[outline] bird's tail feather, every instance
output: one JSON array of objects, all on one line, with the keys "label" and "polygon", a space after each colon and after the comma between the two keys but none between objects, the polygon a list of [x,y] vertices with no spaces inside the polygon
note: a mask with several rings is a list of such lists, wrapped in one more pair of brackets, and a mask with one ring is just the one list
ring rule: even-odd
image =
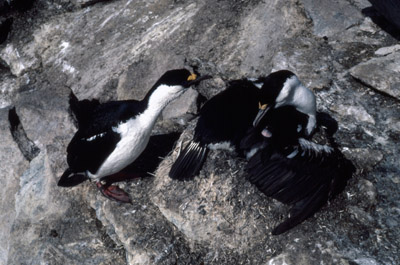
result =
[{"label": "bird's tail feather", "polygon": [[63,174],[60,178],[57,185],[63,187],[72,187],[77,185],[87,180],[88,178],[86,174],[84,173],[77,173],[73,172],[68,168]]},{"label": "bird's tail feather", "polygon": [[191,141],[189,145],[185,147],[171,168],[169,175],[172,179],[182,180],[189,179],[193,178],[200,170],[204,162],[208,152],[208,148],[204,145],[197,142]]}]

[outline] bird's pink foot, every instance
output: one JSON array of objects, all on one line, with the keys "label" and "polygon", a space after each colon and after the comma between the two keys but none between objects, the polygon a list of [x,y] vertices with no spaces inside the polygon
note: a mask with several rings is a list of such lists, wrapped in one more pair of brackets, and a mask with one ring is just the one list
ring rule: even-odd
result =
[{"label": "bird's pink foot", "polygon": [[117,186],[115,186],[105,183],[107,184],[102,184],[100,181],[96,183],[96,184],[98,188],[103,195],[104,196],[109,199],[124,203],[132,203],[132,202],[128,193],[121,189]]}]

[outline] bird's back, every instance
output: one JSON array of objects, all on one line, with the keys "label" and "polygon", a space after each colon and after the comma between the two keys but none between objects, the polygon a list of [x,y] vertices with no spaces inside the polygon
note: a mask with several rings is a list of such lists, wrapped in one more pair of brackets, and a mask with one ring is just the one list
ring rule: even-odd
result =
[{"label": "bird's back", "polygon": [[246,80],[240,80],[236,81],[233,81],[227,89],[210,99],[202,108],[200,112],[200,116],[195,131],[194,140],[197,141],[207,143],[212,143],[226,141],[231,141],[235,144],[237,144],[246,131],[251,125],[254,118],[258,110],[258,97],[259,89],[250,82]]}]

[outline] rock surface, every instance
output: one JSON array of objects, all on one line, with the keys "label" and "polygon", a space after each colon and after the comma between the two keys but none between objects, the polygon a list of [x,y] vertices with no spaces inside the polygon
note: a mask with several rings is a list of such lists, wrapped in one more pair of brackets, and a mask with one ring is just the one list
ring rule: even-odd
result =
[{"label": "rock surface", "polygon": [[[372,58],[366,62],[361,63],[350,69],[350,72],[352,76],[358,79],[367,85],[381,92],[385,93],[394,97],[400,100],[400,67],[399,63],[400,59],[400,52],[397,51],[392,53],[389,51],[385,51],[390,53],[385,56],[383,57]],[[378,50],[378,54],[382,53],[382,49]],[[394,51],[398,45],[392,47]]]},{"label": "rock surface", "polygon": [[[400,234],[398,227],[400,218],[400,149],[399,42],[361,12],[370,5],[367,0],[322,1],[319,6],[308,0],[277,1],[241,0],[162,1],[126,0],[103,1],[73,0],[35,0],[32,8],[24,12],[12,10],[0,14],[13,18],[12,30],[4,43],[0,45],[0,128],[1,132],[0,153],[2,168],[0,175],[0,264],[399,264]],[[329,113],[338,120],[340,128],[336,136],[346,156],[354,162],[358,170],[343,193],[308,220],[283,235],[271,237],[270,230],[287,215],[288,207],[263,195],[245,179],[244,161],[229,152],[212,151],[198,177],[188,183],[170,180],[167,173],[179,150],[191,137],[200,103],[224,89],[227,81],[245,76],[254,77],[284,68],[296,72],[304,84],[315,90],[319,109]],[[152,176],[119,183],[132,197],[133,205],[123,205],[104,199],[91,182],[72,188],[59,188],[56,184],[66,165],[66,148],[76,129],[68,101],[71,91],[80,99],[96,98],[102,101],[133,98],[141,99],[162,73],[169,69],[185,67],[214,77],[175,101],[164,111],[153,133],[183,132],[171,153],[162,155],[158,169],[152,172]],[[9,113],[13,106],[20,123],[17,134],[13,133]]]}]

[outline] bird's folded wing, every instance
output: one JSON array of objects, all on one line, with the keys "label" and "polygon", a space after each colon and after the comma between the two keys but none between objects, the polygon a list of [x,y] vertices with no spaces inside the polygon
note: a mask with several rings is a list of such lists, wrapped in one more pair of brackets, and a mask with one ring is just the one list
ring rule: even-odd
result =
[{"label": "bird's folded wing", "polygon": [[90,135],[78,132],[71,141],[67,149],[68,154],[67,158],[70,169],[76,172],[80,172],[88,170],[94,174],[113,150],[114,150],[120,138],[119,134],[111,130],[108,130],[97,134]]}]

